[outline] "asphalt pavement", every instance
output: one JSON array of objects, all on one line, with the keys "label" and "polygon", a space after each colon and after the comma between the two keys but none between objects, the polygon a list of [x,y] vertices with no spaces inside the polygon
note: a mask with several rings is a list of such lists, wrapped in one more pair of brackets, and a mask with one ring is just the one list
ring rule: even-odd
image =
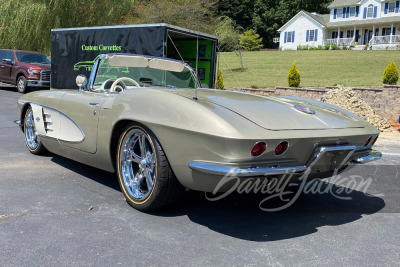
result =
[{"label": "asphalt pavement", "polygon": [[[303,194],[287,209],[277,212],[267,212],[259,210],[259,203],[265,196],[236,194],[217,202],[208,201],[203,193],[189,191],[178,204],[166,210],[153,213],[143,213],[135,210],[126,203],[121,192],[115,175],[54,155],[41,157],[30,154],[25,146],[23,133],[12,123],[20,116],[16,102],[20,94],[13,88],[1,87],[0,92],[0,266],[167,266],[171,265],[186,266],[264,265],[279,266],[399,266],[400,250],[400,141],[379,140],[375,148],[385,153],[380,161],[357,167],[346,173],[346,177],[357,177],[368,183],[346,194],[351,199],[341,199],[336,193],[343,192],[351,178],[331,187],[335,193]],[[329,187],[329,183],[323,182],[323,187]]]}]

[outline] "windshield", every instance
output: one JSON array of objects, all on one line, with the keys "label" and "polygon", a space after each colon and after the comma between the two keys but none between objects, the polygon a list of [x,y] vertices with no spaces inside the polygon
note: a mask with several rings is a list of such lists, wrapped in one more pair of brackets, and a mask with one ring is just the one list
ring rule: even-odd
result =
[{"label": "windshield", "polygon": [[43,54],[28,53],[22,52],[16,52],[16,55],[19,62],[28,63],[50,64],[51,64],[51,62],[50,58]]},{"label": "windshield", "polygon": [[[94,90],[105,90],[109,89],[115,80],[123,77],[132,79],[138,83],[142,87],[165,87],[188,88],[195,88],[196,84],[195,80],[190,69],[183,63],[166,59],[154,58],[140,56],[114,55],[110,57],[106,57],[100,61],[93,87]],[[132,83],[126,80],[127,89],[134,87]]]}]

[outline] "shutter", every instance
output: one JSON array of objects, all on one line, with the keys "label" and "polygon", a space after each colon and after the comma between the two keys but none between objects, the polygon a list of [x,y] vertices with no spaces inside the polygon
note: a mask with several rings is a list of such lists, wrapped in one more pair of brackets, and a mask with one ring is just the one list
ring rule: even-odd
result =
[{"label": "shutter", "polygon": [[287,41],[287,32],[285,32],[284,39],[284,43],[288,42]]},{"label": "shutter", "polygon": [[360,16],[359,15],[359,11],[360,7],[358,5],[356,8],[356,17]]},{"label": "shutter", "polygon": [[364,19],[366,19],[367,15],[367,8],[364,8],[363,20]]},{"label": "shutter", "polygon": [[343,8],[342,18],[346,18],[346,8]]},{"label": "shutter", "polygon": [[384,14],[388,14],[388,3],[385,3],[385,9]]},{"label": "shutter", "polygon": [[394,12],[399,13],[400,5],[400,1],[397,1],[396,4],[396,11]]},{"label": "shutter", "polygon": [[346,16],[346,18],[349,18],[350,12],[350,7],[347,7]]},{"label": "shutter", "polygon": [[292,36],[292,41],[294,44],[295,38],[295,31],[293,31]]},{"label": "shutter", "polygon": [[334,9],[334,19],[338,18],[337,17],[337,9]]},{"label": "shutter", "polygon": [[375,6],[374,9],[374,18],[378,17],[377,16],[377,6]]},{"label": "shutter", "polygon": [[318,28],[317,30],[316,28],[315,33],[314,41],[317,41],[318,39]]},{"label": "shutter", "polygon": [[385,36],[386,34],[386,28],[383,28],[382,31],[382,36]]},{"label": "shutter", "polygon": [[306,42],[309,42],[309,30],[307,30],[306,38]]}]

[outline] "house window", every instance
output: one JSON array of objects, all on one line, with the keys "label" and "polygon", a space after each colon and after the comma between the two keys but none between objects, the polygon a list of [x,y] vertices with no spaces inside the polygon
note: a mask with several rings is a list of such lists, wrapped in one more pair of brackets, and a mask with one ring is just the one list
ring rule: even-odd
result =
[{"label": "house window", "polygon": [[383,33],[385,33],[381,35],[385,36],[384,35],[388,36],[392,35],[391,34],[392,29],[390,28],[385,28],[387,29],[383,29]]},{"label": "house window", "polygon": [[343,14],[343,9],[339,8],[338,10],[337,8],[337,18],[342,18]]},{"label": "house window", "polygon": [[388,12],[390,13],[394,13],[395,12],[395,8],[396,4],[395,2],[391,2],[393,3],[389,3],[388,6]]},{"label": "house window", "polygon": [[287,42],[290,42],[288,43],[293,42],[293,32],[288,32],[287,35]]},{"label": "house window", "polygon": [[350,7],[350,17],[355,17],[356,13],[356,7]]},{"label": "house window", "polygon": [[309,33],[309,37],[308,39],[311,43],[311,41],[315,41],[315,30],[310,30]]},{"label": "house window", "polygon": [[368,18],[372,18],[374,13],[374,6],[373,5],[369,5],[368,8],[367,12],[367,16]]}]

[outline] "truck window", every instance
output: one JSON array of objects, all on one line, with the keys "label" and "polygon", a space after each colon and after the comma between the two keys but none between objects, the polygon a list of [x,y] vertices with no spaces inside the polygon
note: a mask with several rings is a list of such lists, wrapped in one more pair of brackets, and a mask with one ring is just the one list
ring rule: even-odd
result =
[{"label": "truck window", "polygon": [[0,61],[4,59],[5,59],[6,52],[4,51],[0,51]]},{"label": "truck window", "polygon": [[9,59],[13,62],[15,62],[15,60],[14,56],[12,52],[7,52],[4,58],[5,59]]},{"label": "truck window", "polygon": [[51,62],[49,58],[45,55],[44,54],[40,54],[21,52],[16,52],[16,55],[19,62],[30,63],[49,64],[51,64]]}]

